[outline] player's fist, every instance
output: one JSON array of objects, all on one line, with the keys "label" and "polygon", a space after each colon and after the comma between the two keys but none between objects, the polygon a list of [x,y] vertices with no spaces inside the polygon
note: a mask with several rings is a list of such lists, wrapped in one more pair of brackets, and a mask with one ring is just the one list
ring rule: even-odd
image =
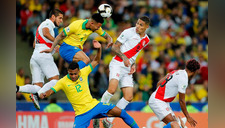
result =
[{"label": "player's fist", "polygon": [[101,45],[97,40],[93,40],[93,47],[96,48],[100,48],[101,46]]},{"label": "player's fist", "polygon": [[42,99],[44,99],[46,96],[46,94],[44,93],[42,93],[38,96]]}]

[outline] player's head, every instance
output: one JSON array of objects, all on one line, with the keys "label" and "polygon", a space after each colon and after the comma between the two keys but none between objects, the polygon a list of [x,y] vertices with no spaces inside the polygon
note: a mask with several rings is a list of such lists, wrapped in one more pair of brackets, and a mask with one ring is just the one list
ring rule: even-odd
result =
[{"label": "player's head", "polygon": [[149,26],[150,22],[150,21],[149,17],[145,16],[143,16],[139,18],[136,24],[136,33],[140,34],[144,33]]},{"label": "player's head", "polygon": [[51,11],[49,15],[49,18],[52,20],[56,27],[58,27],[63,21],[63,17],[64,13],[60,10],[59,9],[55,9]]},{"label": "player's head", "polygon": [[90,28],[92,31],[96,31],[97,30],[101,27],[104,21],[103,17],[98,13],[94,13],[91,18],[90,21]]},{"label": "player's head", "polygon": [[200,68],[200,65],[198,61],[194,59],[191,59],[187,61],[186,66],[186,70],[190,71],[189,72],[189,76],[192,77],[195,75]]},{"label": "player's head", "polygon": [[76,81],[78,79],[79,75],[80,72],[78,63],[73,61],[73,62],[69,64],[68,71],[69,76],[72,81]]}]

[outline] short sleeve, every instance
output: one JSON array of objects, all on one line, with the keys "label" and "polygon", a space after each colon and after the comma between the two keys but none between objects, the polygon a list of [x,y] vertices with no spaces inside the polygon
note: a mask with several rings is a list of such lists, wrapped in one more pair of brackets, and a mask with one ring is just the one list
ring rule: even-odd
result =
[{"label": "short sleeve", "polygon": [[48,28],[50,32],[53,28],[52,26],[49,22],[45,22],[44,26],[43,24],[44,27],[42,28]]},{"label": "short sleeve", "polygon": [[79,25],[76,25],[76,21],[73,22],[67,27],[63,29],[64,34],[67,36],[76,32],[77,30],[77,26]]},{"label": "short sleeve", "polygon": [[123,44],[124,43],[128,40],[128,36],[129,34],[127,30],[124,30],[117,39],[117,41],[118,41]]},{"label": "short sleeve", "polygon": [[178,79],[178,92],[182,93],[186,93],[186,89],[188,85],[188,79],[183,78],[179,78],[181,79]]},{"label": "short sleeve", "polygon": [[51,88],[55,93],[62,89],[63,88],[63,84],[62,79],[60,80],[56,83],[56,85]]},{"label": "short sleeve", "polygon": [[87,66],[82,69],[81,68],[81,73],[86,75],[87,77],[89,75],[92,70],[93,72],[93,68],[91,64],[90,64]]},{"label": "short sleeve", "polygon": [[99,29],[95,31],[98,35],[103,36],[101,37],[105,36],[106,32],[100,27]]}]

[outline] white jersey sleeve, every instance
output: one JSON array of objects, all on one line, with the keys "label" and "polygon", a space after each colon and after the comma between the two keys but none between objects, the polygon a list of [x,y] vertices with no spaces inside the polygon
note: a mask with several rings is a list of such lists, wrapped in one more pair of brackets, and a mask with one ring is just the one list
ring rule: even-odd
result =
[{"label": "white jersey sleeve", "polygon": [[187,92],[186,91],[186,89],[188,85],[188,79],[185,78],[187,77],[181,76],[178,80],[178,92],[183,93]]},{"label": "white jersey sleeve", "polygon": [[120,43],[124,44],[128,39],[129,32],[126,30],[124,30],[117,39]]}]

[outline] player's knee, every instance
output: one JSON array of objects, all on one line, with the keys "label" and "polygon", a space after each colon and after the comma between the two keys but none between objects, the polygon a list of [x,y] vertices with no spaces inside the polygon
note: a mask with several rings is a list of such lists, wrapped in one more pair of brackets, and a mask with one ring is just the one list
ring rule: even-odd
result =
[{"label": "player's knee", "polygon": [[172,123],[171,121],[171,128],[180,128],[180,127],[177,121],[173,121]]},{"label": "player's knee", "polygon": [[83,58],[83,62],[86,64],[90,63],[90,59],[88,57],[84,59]]},{"label": "player's knee", "polygon": [[114,94],[116,91],[116,89],[112,88],[108,88],[108,90],[107,90],[110,94],[114,95]]},{"label": "player's knee", "polygon": [[128,95],[130,96],[124,96],[124,99],[130,102],[133,100],[133,95]]}]

